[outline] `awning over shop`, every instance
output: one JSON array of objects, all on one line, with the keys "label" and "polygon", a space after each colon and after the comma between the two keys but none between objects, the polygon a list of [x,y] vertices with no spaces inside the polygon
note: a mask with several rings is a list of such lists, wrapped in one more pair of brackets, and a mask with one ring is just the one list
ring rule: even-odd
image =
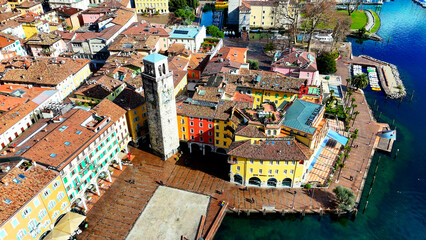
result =
[{"label": "awning over shop", "polygon": [[72,212],[68,212],[68,213],[64,215],[60,221],[58,222],[54,228],[54,230],[58,230],[66,233],[71,234],[76,231],[79,226],[86,218],[86,216],[76,213]]},{"label": "awning over shop", "polygon": [[68,240],[71,234],[67,233],[57,230],[54,229],[48,233],[43,239],[44,240]]},{"label": "awning over shop", "polygon": [[348,140],[349,139],[345,137],[336,132],[336,131],[329,129],[327,135],[329,137],[335,140],[344,146],[345,146]]}]

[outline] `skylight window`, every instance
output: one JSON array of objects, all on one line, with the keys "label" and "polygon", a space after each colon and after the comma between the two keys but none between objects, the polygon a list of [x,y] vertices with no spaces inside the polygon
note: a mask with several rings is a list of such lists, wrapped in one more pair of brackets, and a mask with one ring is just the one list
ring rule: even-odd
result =
[{"label": "skylight window", "polygon": [[58,155],[54,153],[53,153],[49,155],[51,156],[50,157],[54,158]]},{"label": "skylight window", "polygon": [[71,145],[70,144],[70,142],[66,141],[64,144],[67,146]]},{"label": "skylight window", "polygon": [[63,132],[66,128],[67,130],[68,126],[64,126],[66,125],[62,126],[59,130],[61,132]]},{"label": "skylight window", "polygon": [[12,201],[6,198],[6,199],[3,200],[4,203],[9,204],[12,202]]},{"label": "skylight window", "polygon": [[20,180],[16,178],[15,177],[12,181],[18,184],[21,183],[21,180]]},{"label": "skylight window", "polygon": [[76,131],[76,134],[80,135],[82,132],[80,131]]},{"label": "skylight window", "polygon": [[18,174],[18,175],[21,179],[25,179],[26,177],[26,176],[22,174]]}]

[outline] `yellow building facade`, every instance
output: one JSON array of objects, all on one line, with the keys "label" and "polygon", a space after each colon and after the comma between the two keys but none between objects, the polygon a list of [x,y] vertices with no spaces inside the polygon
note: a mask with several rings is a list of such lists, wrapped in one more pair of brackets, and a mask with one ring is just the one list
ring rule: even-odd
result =
[{"label": "yellow building facade", "polygon": [[221,148],[228,149],[232,142],[233,137],[233,133],[231,129],[235,130],[236,126],[232,121],[216,120],[214,120],[214,126],[215,142],[214,146],[217,148]]},{"label": "yellow building facade", "polygon": [[179,139],[182,141],[186,141],[189,139],[188,128],[188,118],[187,116],[179,115],[178,113],[177,117],[179,133]]},{"label": "yellow building facade", "polygon": [[275,27],[276,17],[276,8],[277,7],[273,6],[255,5],[251,4],[250,25],[251,28],[255,27],[270,28]]},{"label": "yellow building facade", "polygon": [[128,111],[127,110],[126,116],[128,123],[130,135],[135,143],[142,136],[146,134],[147,133],[142,131],[147,127],[146,125],[148,116],[147,114],[146,105],[144,102],[143,104],[135,108]]},{"label": "yellow building facade", "polygon": [[[54,179],[37,194],[28,201],[17,211],[4,222],[0,226],[0,239],[3,240],[16,239],[20,240],[29,239],[39,239],[41,235],[52,229],[57,218],[70,210],[70,202],[60,176],[58,174]],[[19,181],[29,181],[33,176],[26,176],[25,178]],[[12,204],[15,199],[11,196],[5,196],[11,198]],[[20,189],[19,191],[24,191],[24,189]]]},{"label": "yellow building facade", "polygon": [[169,13],[169,9],[168,2],[170,1],[164,0],[135,0],[135,4],[136,12],[139,13],[155,13],[158,11],[159,14]]},{"label": "yellow building facade", "polygon": [[302,144],[298,143],[294,140],[270,140],[253,141],[249,140],[243,141],[237,141],[232,144],[228,153],[229,157],[231,181],[238,184],[249,186],[272,187],[300,187],[304,176],[311,161],[312,153],[309,149]]},{"label": "yellow building facade", "polygon": [[259,107],[262,103],[267,102],[274,102],[277,107],[281,105],[284,101],[290,102],[294,101],[295,98],[297,98],[297,94],[295,93],[282,92],[259,89],[253,89],[252,92],[251,96],[254,97],[253,107],[255,108]]},{"label": "yellow building facade", "polygon": [[188,85],[187,77],[187,73],[186,73],[179,83],[175,86],[174,91],[175,98],[176,97],[182,95],[185,93],[186,93],[187,89],[187,83]]}]

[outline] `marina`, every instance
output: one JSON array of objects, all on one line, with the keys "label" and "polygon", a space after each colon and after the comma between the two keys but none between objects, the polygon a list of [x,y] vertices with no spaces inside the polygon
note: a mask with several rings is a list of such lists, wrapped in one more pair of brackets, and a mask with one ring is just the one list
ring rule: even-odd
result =
[{"label": "marina", "polygon": [[351,65],[351,73],[352,77],[363,73],[367,73],[369,80],[371,89],[374,91],[383,91],[388,97],[393,99],[402,98],[406,96],[406,90],[402,81],[400,78],[399,72],[396,66],[392,64],[382,61],[373,58],[365,55],[361,55],[359,56],[355,56],[351,59],[345,60],[345,64],[346,63]]}]

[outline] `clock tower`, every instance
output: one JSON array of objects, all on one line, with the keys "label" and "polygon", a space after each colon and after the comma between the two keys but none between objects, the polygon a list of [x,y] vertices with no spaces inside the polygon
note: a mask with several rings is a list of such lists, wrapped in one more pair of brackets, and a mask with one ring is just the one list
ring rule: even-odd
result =
[{"label": "clock tower", "polygon": [[179,139],[177,119],[176,108],[176,104],[174,96],[174,92],[173,73],[168,68],[168,62],[167,57],[156,53],[154,53],[143,58],[144,70],[142,74],[143,85],[146,102],[148,117],[148,123],[151,146],[152,150],[164,160],[166,160],[178,151],[179,144]]}]

